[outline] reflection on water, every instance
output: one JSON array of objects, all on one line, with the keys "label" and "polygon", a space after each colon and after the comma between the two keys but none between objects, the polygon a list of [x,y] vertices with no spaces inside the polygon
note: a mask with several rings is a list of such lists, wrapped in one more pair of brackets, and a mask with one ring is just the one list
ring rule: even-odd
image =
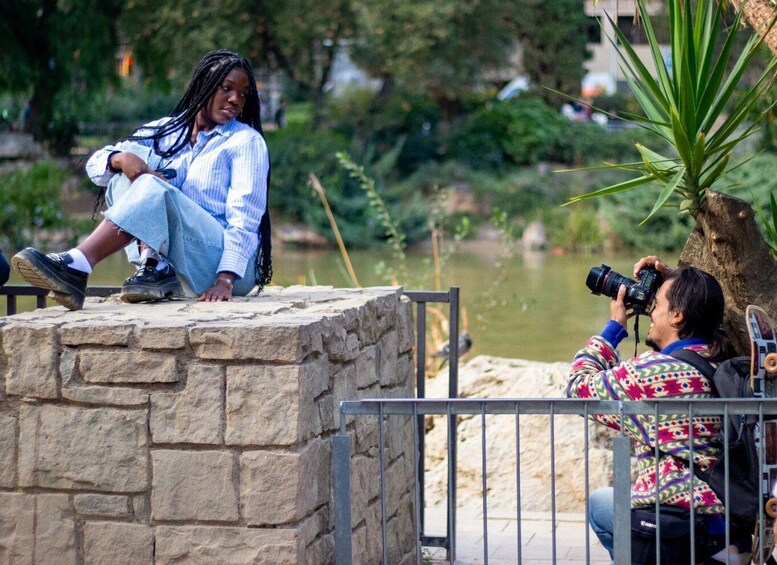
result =
[{"label": "reflection on water", "polygon": [[[472,336],[474,343],[468,357],[482,354],[542,361],[567,361],[582,347],[589,336],[601,330],[609,315],[609,299],[592,296],[584,284],[590,268],[604,261],[617,271],[630,276],[636,256],[607,257],[532,253],[503,259],[498,247],[490,244],[477,244],[451,254],[443,270],[443,288],[455,285],[461,287],[462,325]],[[274,251],[274,285],[314,284],[347,287],[351,284],[338,250],[303,250],[276,245]],[[361,285],[370,286],[389,284],[374,268],[382,260],[391,261],[389,251],[357,250],[351,253],[351,259]],[[433,268],[429,253],[422,250],[408,253],[408,281],[404,287],[410,290],[428,290],[434,288]],[[96,285],[118,285],[134,271],[121,254],[117,254],[97,266],[89,282]],[[20,311],[34,308],[33,302],[19,299]],[[624,353],[633,353],[633,341],[627,341],[621,347]],[[23,284],[15,272],[11,284]],[[643,320],[641,333],[646,333],[649,321]]]}]

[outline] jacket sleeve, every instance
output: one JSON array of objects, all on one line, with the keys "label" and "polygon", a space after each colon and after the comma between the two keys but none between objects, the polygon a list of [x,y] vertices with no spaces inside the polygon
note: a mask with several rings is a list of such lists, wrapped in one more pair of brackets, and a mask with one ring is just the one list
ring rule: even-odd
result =
[{"label": "jacket sleeve", "polygon": [[[607,400],[637,400],[643,398],[636,369],[632,361],[622,361],[613,346],[601,336],[594,336],[588,342],[574,357],[567,379],[562,392],[568,398]],[[595,419],[611,428],[620,429],[617,415],[595,415]]]}]

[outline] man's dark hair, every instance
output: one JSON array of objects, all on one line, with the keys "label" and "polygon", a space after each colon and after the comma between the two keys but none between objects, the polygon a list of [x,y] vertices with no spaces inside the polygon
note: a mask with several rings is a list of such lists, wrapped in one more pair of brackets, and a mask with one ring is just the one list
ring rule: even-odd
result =
[{"label": "man's dark hair", "polygon": [[679,338],[701,337],[711,341],[710,350],[713,358],[728,356],[730,348],[721,327],[723,321],[724,307],[724,296],[721,286],[713,276],[706,272],[693,266],[686,265],[678,268],[666,277],[665,282],[673,281],[666,295],[670,309],[679,311],[683,313],[683,323],[678,329]]}]

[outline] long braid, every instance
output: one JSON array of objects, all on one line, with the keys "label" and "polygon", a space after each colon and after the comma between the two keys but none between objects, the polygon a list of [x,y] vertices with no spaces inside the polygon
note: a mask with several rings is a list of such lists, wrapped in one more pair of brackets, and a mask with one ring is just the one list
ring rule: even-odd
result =
[{"label": "long braid", "polygon": [[[250,126],[262,135],[260,100],[253,71],[248,61],[237,53],[223,49],[208,52],[202,59],[192,73],[192,78],[184,94],[170,114],[171,119],[149,133],[139,129],[125,140],[153,139],[155,152],[163,158],[172,157],[189,143],[195,124],[196,116],[209,101],[226,76],[235,68],[240,68],[248,75],[249,91],[243,109],[237,119]],[[268,197],[265,211],[261,219],[258,232],[260,242],[254,265],[255,282],[260,292],[272,277],[272,247]],[[161,149],[159,145],[160,139],[177,132],[177,136],[173,144],[167,149]],[[270,172],[268,168],[266,192],[269,196]]]}]

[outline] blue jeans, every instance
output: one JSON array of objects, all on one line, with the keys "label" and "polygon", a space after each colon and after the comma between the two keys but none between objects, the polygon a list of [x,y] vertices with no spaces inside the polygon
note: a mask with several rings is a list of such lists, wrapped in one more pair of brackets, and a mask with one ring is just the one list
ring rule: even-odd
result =
[{"label": "blue jeans", "polygon": [[612,559],[614,550],[613,532],[614,532],[613,518],[614,514],[614,492],[612,487],[604,487],[594,491],[589,496],[589,524],[603,546],[609,553]]},{"label": "blue jeans", "polygon": [[[155,251],[171,264],[188,294],[199,295],[214,284],[223,251],[223,241],[224,227],[206,211],[182,193],[179,189],[157,177],[148,174],[139,176],[132,184],[125,175],[117,175],[111,179],[106,192],[106,202],[109,207],[104,213],[105,218]],[[254,262],[253,258],[248,264],[245,275],[234,283],[233,295],[240,296],[248,294],[255,287]],[[124,249],[131,263],[140,264],[140,256],[137,244],[133,242]]]}]

